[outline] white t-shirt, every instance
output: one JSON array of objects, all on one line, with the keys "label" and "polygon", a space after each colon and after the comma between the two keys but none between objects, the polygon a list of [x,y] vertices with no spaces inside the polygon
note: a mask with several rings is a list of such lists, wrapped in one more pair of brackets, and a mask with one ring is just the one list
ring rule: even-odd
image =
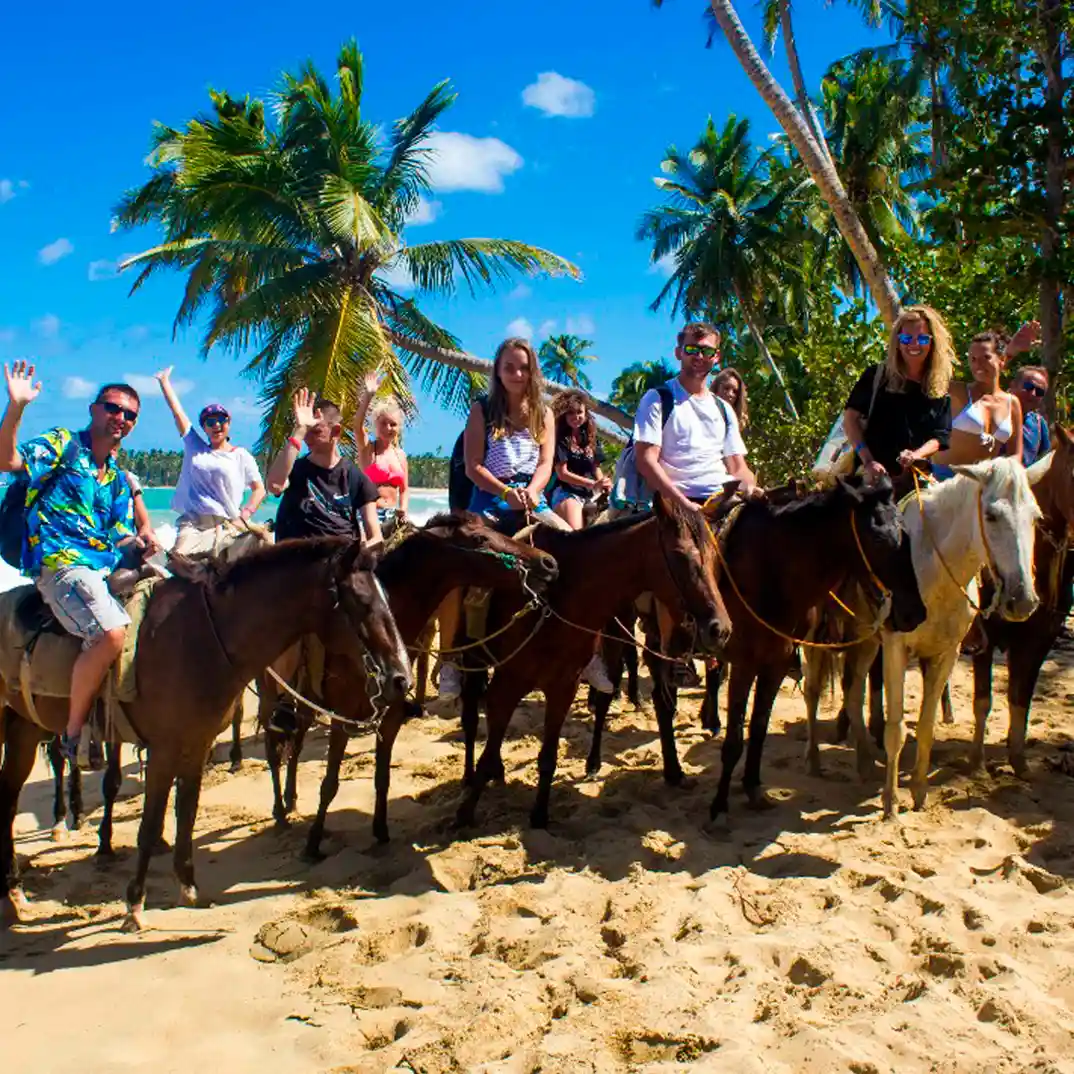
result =
[{"label": "white t-shirt", "polygon": [[709,391],[699,395],[690,395],[676,378],[668,382],[674,401],[673,413],[662,430],[662,406],[659,393],[653,388],[643,396],[637,412],[633,434],[635,442],[660,445],[660,462],[672,482],[688,498],[701,498],[711,495],[732,479],[726,468],[725,458],[734,455],[745,456],[747,452],[732,408]]},{"label": "white t-shirt", "polygon": [[231,518],[238,517],[245,489],[262,480],[255,461],[246,449],[237,447],[232,450],[213,450],[210,445],[192,426],[183,438],[184,458],[172,504],[173,509],[180,515],[209,515]]}]

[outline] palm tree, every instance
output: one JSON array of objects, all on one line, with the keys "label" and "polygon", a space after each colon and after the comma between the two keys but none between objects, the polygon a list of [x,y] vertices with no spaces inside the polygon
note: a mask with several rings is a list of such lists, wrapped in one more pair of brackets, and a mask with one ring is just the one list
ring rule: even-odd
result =
[{"label": "palm tree", "polygon": [[804,193],[811,183],[786,171],[778,172],[786,181],[779,181],[769,167],[769,154],[756,154],[749,143],[749,123],[732,115],[720,132],[710,119],[696,146],[686,155],[670,146],[661,165],[664,176],[654,180],[666,197],[666,203],[642,215],[637,237],[651,241],[653,262],[673,253],[677,267],[651,306],[656,309],[670,298],[673,314],[704,315],[727,321],[736,306],[742,313],[753,341],[784,392],[788,411],[796,416],[796,408],[784,384],[783,375],[767,347],[758,315],[766,296],[800,273],[800,251],[784,241],[789,229],[793,229],[804,205]]},{"label": "palm tree", "polygon": [[406,222],[429,192],[430,132],[456,96],[446,81],[438,84],[410,115],[396,122],[387,136],[362,114],[363,58],[354,41],[342,47],[337,63],[338,89],[334,94],[325,77],[309,63],[298,75],[285,74],[272,102],[276,125],[267,124],[263,103],[212,93],[213,113],[193,118],[183,130],[158,126],[150,161],[154,173],[141,187],[127,193],[115,211],[118,227],[158,223],[164,240],[125,263],[141,268],[132,292],[162,268],[187,272],[186,290],[175,319],[176,330],[208,311],[203,354],[215,347],[247,355],[246,371],[260,381],[265,412],[262,447],[277,446],[286,434],[290,393],[304,383],[352,406],[363,373],[380,367],[401,399],[409,401],[409,374],[414,374],[446,404],[461,408],[469,401],[473,373],[487,373],[487,363],[454,360],[459,341],[423,313],[414,298],[401,293],[409,281],[419,294],[452,295],[463,282],[472,294],[520,275],[581,275],[573,264],[553,253],[513,240],[475,238],[408,245],[403,238]]},{"label": "palm tree", "polygon": [[677,372],[667,360],[660,359],[652,361],[634,363],[623,369],[613,382],[610,397],[611,402],[629,414],[635,414],[645,393],[675,377]]},{"label": "palm tree", "polygon": [[591,389],[591,381],[580,366],[596,360],[596,356],[586,353],[594,342],[572,334],[563,334],[555,336],[549,336],[541,346],[539,352],[542,371],[545,376],[556,382],[586,389]]},{"label": "palm tree", "polygon": [[[782,127],[831,210],[842,236],[850,248],[880,312],[888,325],[893,323],[900,307],[897,292],[878,254],[847,196],[835,167],[815,141],[806,121],[766,66],[742,24],[731,0],[709,0],[713,16],[743,68]],[[652,0],[656,6],[662,6],[663,0]]]}]

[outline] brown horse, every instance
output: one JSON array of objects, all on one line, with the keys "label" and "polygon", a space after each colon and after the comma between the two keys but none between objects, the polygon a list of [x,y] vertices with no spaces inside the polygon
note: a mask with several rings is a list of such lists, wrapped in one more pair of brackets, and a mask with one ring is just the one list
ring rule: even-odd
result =
[{"label": "brown horse", "polygon": [[[751,688],[754,694],[744,781],[747,797],[754,809],[769,805],[761,784],[761,758],[771,710],[780,685],[792,664],[796,639],[805,636],[813,609],[847,576],[891,593],[892,617],[898,630],[923,622],[925,613],[904,532],[893,499],[889,480],[869,488],[841,482],[833,488],[786,503],[756,502],[747,504],[726,535],[719,585],[732,618],[733,632],[725,657],[731,669],[721,776],[709,814],[714,818],[728,809],[731,777],[743,751],[746,713]],[[653,697],[664,748],[664,778],[673,783],[682,778],[673,735],[676,693],[667,668],[655,668]]]},{"label": "brown horse", "polygon": [[[383,555],[376,569],[404,643],[410,647],[447,593],[468,586],[495,588],[505,586],[520,590],[523,579],[540,590],[557,575],[557,565],[550,555],[497,533],[476,516],[439,515]],[[309,709],[298,712],[294,736],[285,735],[273,729],[269,722],[277,691],[275,681],[262,679],[259,718],[265,729],[267,759],[272,773],[274,797],[273,815],[279,825],[286,825],[297,800],[297,766],[304,736],[313,720]],[[325,661],[324,705],[361,722],[368,704],[361,686],[363,670],[340,654]],[[390,774],[386,761],[400,726],[406,719],[406,706],[401,702],[391,705],[379,725],[377,739],[377,805],[373,828],[378,840],[387,841],[387,798]],[[317,858],[327,811],[338,789],[339,771],[348,735],[346,726],[338,721],[331,726],[326,774],[322,783],[319,811],[308,838],[307,856]],[[288,750],[287,783],[281,788],[280,767],[285,745]]]},{"label": "brown horse", "polygon": [[[193,863],[193,831],[206,756],[235,698],[254,675],[304,634],[319,633],[329,650],[339,650],[368,664],[372,684],[386,704],[403,696],[410,685],[409,660],[381,588],[371,570],[372,562],[357,542],[330,538],[281,544],[255,553],[218,572],[213,564],[193,566],[176,557],[171,563],[178,576],[158,584],[140,629],[136,671],[142,696],[124,708],[128,721],[148,747],[145,801],[139,833],[137,870],[127,889],[130,927],[142,928],[148,860],[160,837],[172,784],[177,783],[174,863],[184,905],[197,903]],[[36,712],[44,727],[32,721],[17,688],[7,690],[0,728],[5,751],[0,776],[0,861],[5,883],[0,915],[6,922],[16,917],[22,897],[12,831],[19,795],[31,769],[37,744],[44,734],[56,734],[66,724],[67,704],[63,698],[36,698]]]},{"label": "brown horse", "polygon": [[[1029,710],[1039,671],[1074,604],[1074,555],[1069,554],[1074,535],[1074,434],[1059,425],[1054,427],[1055,450],[1027,471],[1043,518],[1037,523],[1034,548],[1034,572],[1041,603],[1037,610],[1023,622],[1008,621],[995,614],[984,621],[987,647],[974,657],[974,695],[975,733],[970,767],[983,769],[985,728],[992,701],[992,666],[995,649],[1007,650],[1009,726],[1007,742],[1008,757],[1016,775],[1024,779],[1029,774],[1024,754]],[[992,595],[987,584],[981,598],[986,605]]]},{"label": "brown horse", "polygon": [[[522,619],[485,647],[498,662],[485,694],[488,730],[485,748],[469,781],[468,794],[458,813],[459,824],[471,824],[485,783],[503,778],[502,741],[517,704],[530,690],[541,689],[546,698],[544,736],[539,758],[539,786],[530,821],[534,827],[547,827],[551,786],[556,769],[560,732],[575,696],[582,670],[594,653],[599,633],[625,603],[649,591],[678,622],[692,621],[695,645],[703,652],[720,652],[727,643],[730,624],[716,583],[714,550],[700,512],[687,512],[656,497],[652,514],[640,514],[568,534],[540,526],[534,531],[534,543],[555,556],[560,568],[559,580],[550,588],[545,609]],[[463,721],[469,759],[473,754],[481,680],[469,673],[463,689]],[[522,606],[521,598],[500,594],[493,598],[489,619],[490,631],[505,624]]]}]

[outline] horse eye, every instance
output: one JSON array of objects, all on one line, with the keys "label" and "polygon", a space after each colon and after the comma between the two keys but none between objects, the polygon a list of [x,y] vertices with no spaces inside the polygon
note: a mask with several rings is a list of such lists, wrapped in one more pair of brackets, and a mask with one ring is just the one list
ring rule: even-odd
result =
[{"label": "horse eye", "polygon": [[990,522],[998,522],[1000,519],[1000,511],[994,506],[989,506],[984,512],[986,520]]}]

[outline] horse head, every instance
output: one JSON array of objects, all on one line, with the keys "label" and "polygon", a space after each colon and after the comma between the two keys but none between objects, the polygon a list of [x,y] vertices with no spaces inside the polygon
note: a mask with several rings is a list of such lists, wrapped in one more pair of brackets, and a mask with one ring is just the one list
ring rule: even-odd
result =
[{"label": "horse head", "polygon": [[889,623],[896,632],[911,632],[925,621],[927,610],[921,595],[913,562],[911,544],[895,502],[891,480],[885,478],[873,484],[854,483],[840,478],[837,484],[841,494],[848,498],[857,553],[852,571],[872,603],[884,601],[890,594]]},{"label": "horse head", "polygon": [[[653,512],[656,519],[665,562],[673,584],[668,593],[659,597],[676,622],[692,628],[698,647],[705,653],[720,654],[730,639],[731,621],[718,588],[716,539],[710,530],[704,512],[688,511],[655,495]],[[733,488],[724,498],[725,503],[733,492]],[[665,596],[672,596],[672,601],[664,600]]]},{"label": "horse head", "polygon": [[[531,588],[541,592],[558,577],[559,569],[554,557],[531,544],[515,540],[500,533],[488,526],[479,515],[467,514],[435,516],[410,538],[419,540],[426,534],[446,542],[455,549],[476,554],[468,558],[466,584],[479,585],[493,584],[497,580],[496,575],[506,569],[518,573]],[[490,575],[489,582],[476,576],[483,568]]]},{"label": "horse head", "polygon": [[333,566],[333,579],[337,596],[337,608],[346,619],[348,630],[338,632],[347,648],[353,646],[352,658],[366,670],[370,700],[375,710],[404,699],[412,684],[410,661],[381,584],[374,573],[378,558],[356,540],[336,556]]},{"label": "horse head", "polygon": [[1039,603],[1035,590],[1033,574],[1034,528],[1041,512],[1020,460],[1008,456],[977,463],[951,467],[955,472],[970,479],[978,485],[978,519],[987,564],[996,584],[996,610],[1005,619],[1021,621],[1033,614]]},{"label": "horse head", "polygon": [[1074,536],[1074,433],[1057,423],[1053,428],[1053,437],[1054,447],[1050,468],[1052,476],[1052,507],[1065,521],[1068,533]]}]

